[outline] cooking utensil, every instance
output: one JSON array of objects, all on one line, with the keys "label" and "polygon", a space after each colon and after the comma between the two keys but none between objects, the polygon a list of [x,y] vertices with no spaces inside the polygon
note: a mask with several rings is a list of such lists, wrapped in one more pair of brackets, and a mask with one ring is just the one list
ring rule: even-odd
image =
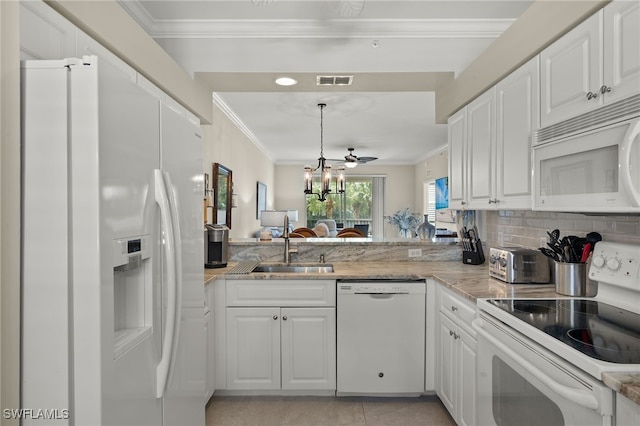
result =
[{"label": "cooking utensil", "polygon": [[562,262],[566,261],[564,258],[565,256],[563,248],[558,245],[550,244],[552,243],[547,243],[547,244],[553,252],[555,252],[558,258],[558,261],[562,261]]},{"label": "cooking utensil", "polygon": [[583,251],[583,247],[586,242],[585,238],[574,236],[568,236],[567,240],[569,244],[570,254],[569,262],[574,263],[579,263]]},{"label": "cooking utensil", "polygon": [[548,237],[549,235],[549,240],[548,242],[555,245],[558,241],[559,240],[560,232],[558,229],[555,229],[551,231],[552,232],[547,231]]},{"label": "cooking utensil", "polygon": [[597,232],[590,232],[585,236],[586,242],[591,243],[591,248],[593,248],[593,247],[597,242],[602,241],[602,235]]},{"label": "cooking utensil", "polygon": [[558,255],[555,251],[545,247],[540,247],[539,250],[541,252],[546,256],[556,261],[558,261],[560,260]]},{"label": "cooking utensil", "polygon": [[581,259],[581,263],[585,263],[587,261],[597,242],[602,241],[602,235],[597,232],[588,232],[585,237],[585,242],[582,251]]},{"label": "cooking utensil", "polygon": [[581,263],[586,263],[590,254],[592,249],[591,247],[591,243],[588,242],[584,245],[581,258]]}]

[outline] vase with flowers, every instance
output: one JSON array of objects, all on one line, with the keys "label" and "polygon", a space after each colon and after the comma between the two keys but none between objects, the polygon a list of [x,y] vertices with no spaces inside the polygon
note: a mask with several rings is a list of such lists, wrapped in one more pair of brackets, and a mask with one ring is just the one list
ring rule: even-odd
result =
[{"label": "vase with flowers", "polygon": [[408,208],[399,211],[388,217],[388,223],[395,226],[398,230],[400,236],[404,238],[411,238],[416,234],[416,230],[420,223],[420,219],[416,216],[409,212]]}]

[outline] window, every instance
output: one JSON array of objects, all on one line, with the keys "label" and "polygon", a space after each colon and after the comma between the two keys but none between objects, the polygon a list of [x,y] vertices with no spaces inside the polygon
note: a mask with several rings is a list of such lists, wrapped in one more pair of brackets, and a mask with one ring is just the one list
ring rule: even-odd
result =
[{"label": "window", "polygon": [[[352,227],[356,224],[369,224],[369,234],[376,236],[382,236],[382,218],[383,186],[384,178],[361,176],[348,176],[346,180],[345,193],[341,194],[332,193],[327,195],[327,200],[323,202],[319,201],[316,195],[307,195],[306,201],[307,227],[313,228],[319,219],[334,219],[340,227]],[[320,181],[314,181],[314,187],[319,187]],[[379,215],[380,219],[376,220]]]},{"label": "window", "polygon": [[427,183],[426,195],[425,199],[427,202],[425,208],[425,212],[428,216],[428,221],[433,224],[437,223],[436,222],[436,181],[432,181]]}]

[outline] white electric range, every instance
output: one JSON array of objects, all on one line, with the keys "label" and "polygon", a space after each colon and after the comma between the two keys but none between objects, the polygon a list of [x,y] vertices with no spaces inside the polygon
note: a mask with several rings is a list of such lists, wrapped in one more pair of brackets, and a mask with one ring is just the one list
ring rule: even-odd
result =
[{"label": "white electric range", "polygon": [[478,406],[478,424],[487,425],[527,424],[532,425],[611,425],[614,419],[614,392],[602,383],[602,374],[606,372],[640,372],[640,246],[601,242],[595,245],[588,277],[598,283],[598,294],[593,298],[520,299],[478,299],[479,316],[473,323],[478,334],[477,371]]}]

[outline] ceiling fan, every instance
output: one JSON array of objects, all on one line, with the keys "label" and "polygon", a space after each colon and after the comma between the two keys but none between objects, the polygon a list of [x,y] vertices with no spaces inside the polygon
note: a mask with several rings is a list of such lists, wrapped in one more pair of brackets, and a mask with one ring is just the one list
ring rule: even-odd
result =
[{"label": "ceiling fan", "polygon": [[[377,157],[359,157],[353,154],[354,148],[351,147],[347,149],[349,152],[344,158],[344,164],[347,168],[354,168],[359,164],[363,164],[377,159]],[[343,160],[339,159],[333,159],[329,161],[343,161]]]}]

